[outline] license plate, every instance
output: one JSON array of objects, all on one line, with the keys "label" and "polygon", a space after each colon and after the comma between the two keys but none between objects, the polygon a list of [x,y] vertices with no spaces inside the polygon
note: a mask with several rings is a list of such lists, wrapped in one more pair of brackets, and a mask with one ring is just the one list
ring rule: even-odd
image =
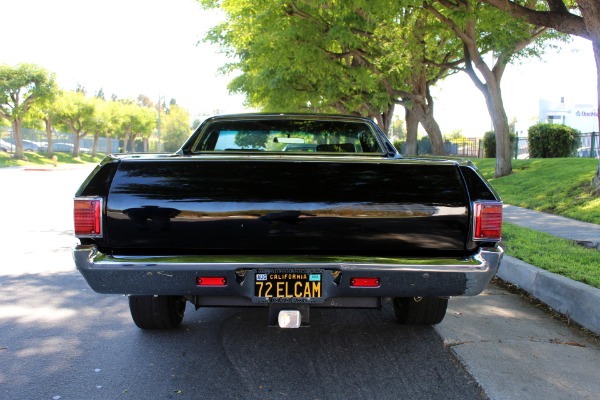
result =
[{"label": "license plate", "polygon": [[260,270],[255,272],[255,287],[254,294],[259,300],[275,302],[308,302],[322,297],[322,271],[292,270]]}]

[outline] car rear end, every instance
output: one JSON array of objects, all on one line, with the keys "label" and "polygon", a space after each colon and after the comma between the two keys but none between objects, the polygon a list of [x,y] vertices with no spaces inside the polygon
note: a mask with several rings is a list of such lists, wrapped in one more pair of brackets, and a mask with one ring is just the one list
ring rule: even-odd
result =
[{"label": "car rear end", "polygon": [[[76,265],[95,292],[128,294],[137,326],[154,328],[165,325],[163,320],[145,324],[137,309],[160,307],[181,311],[181,298],[198,306],[260,306],[269,307],[269,323],[276,324],[282,311],[292,326],[307,324],[311,307],[379,307],[390,298],[401,323],[438,323],[443,317],[448,296],[479,294],[495,274],[503,253],[499,245],[503,208],[495,193],[471,164],[439,160],[411,160],[377,154],[331,154],[339,149],[331,146],[320,154],[315,145],[315,154],[289,154],[235,152],[231,154],[194,154],[171,156],[127,156],[107,158],[79,189],[75,201],[75,231],[81,242],[74,250]],[[286,136],[282,147],[294,144]]]}]

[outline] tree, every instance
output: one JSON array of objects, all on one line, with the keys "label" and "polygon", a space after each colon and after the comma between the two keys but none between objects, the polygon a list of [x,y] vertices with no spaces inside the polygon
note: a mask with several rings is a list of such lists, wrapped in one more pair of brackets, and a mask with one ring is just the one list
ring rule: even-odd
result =
[{"label": "tree", "polygon": [[150,135],[156,127],[156,115],[154,109],[141,106],[132,101],[125,101],[121,103],[122,110],[121,131],[123,132],[124,148],[125,153],[129,151],[135,152],[135,141],[137,137],[141,137],[144,141],[144,151],[148,151],[148,139]]},{"label": "tree", "polygon": [[438,28],[435,34],[429,34],[427,29],[431,18],[421,11],[402,7],[401,2],[385,0],[370,2],[326,2],[322,4],[283,1],[258,4],[245,0],[237,0],[222,4],[229,16],[228,21],[210,31],[208,40],[219,44],[228,55],[237,57],[239,62],[227,65],[225,70],[239,69],[242,73],[230,83],[230,90],[245,93],[249,105],[268,111],[298,111],[307,110],[361,115],[375,119],[385,132],[389,130],[395,105],[400,104],[407,109],[407,130],[413,133],[416,145],[416,127],[420,121],[432,139],[435,154],[443,154],[442,134],[433,116],[433,99],[429,92],[429,87],[450,72],[449,64],[460,59],[457,49]]},{"label": "tree", "polygon": [[35,103],[40,102],[52,96],[57,90],[54,74],[50,74],[44,69],[38,66],[31,64],[20,64],[14,67],[4,65],[0,66],[0,116],[11,122],[15,143],[15,149],[14,158],[19,159],[23,158],[23,151],[21,127],[23,119],[30,109]]},{"label": "tree", "polygon": [[190,134],[189,118],[189,113],[184,109],[175,104],[172,104],[170,109],[170,113],[162,118],[164,121],[161,130],[162,134],[163,148],[165,152],[175,152],[181,147]]},{"label": "tree", "polygon": [[104,100],[105,100],[105,95],[102,87],[95,93],[94,97]]},{"label": "tree", "polygon": [[141,136],[143,141],[143,151],[148,153],[149,149],[149,136],[153,133],[157,126],[157,120],[155,110],[152,108],[144,107],[140,107],[138,111],[138,117],[139,121],[137,129],[137,135]]},{"label": "tree", "polygon": [[115,101],[111,101],[105,103],[101,110],[101,112],[105,113],[104,119],[105,125],[104,129],[104,133],[106,137],[107,147],[106,154],[112,154],[112,138],[115,133],[120,132],[124,124],[124,119],[125,119],[123,106],[121,102]]},{"label": "tree", "polygon": [[[455,2],[447,0],[434,0],[430,3],[424,2],[423,7],[448,27],[463,42],[465,61],[464,70],[484,96],[493,125],[496,137],[496,160],[495,177],[507,176],[512,172],[509,124],[502,98],[500,83],[506,66],[535,40],[539,46],[545,38],[557,37],[547,32],[547,28],[535,26],[513,18],[507,18],[495,9],[474,0],[462,0]],[[493,53],[492,67],[490,67],[484,58],[484,53]],[[529,49],[529,55],[539,54],[540,48]]]},{"label": "tree", "polygon": [[93,141],[91,156],[96,157],[98,150],[99,139],[102,133],[107,131],[110,121],[110,117],[108,104],[102,97],[94,96],[95,97],[88,100],[93,104],[93,113],[90,120],[89,127],[89,131],[94,134]]},{"label": "tree", "polygon": [[73,134],[74,140],[73,157],[79,157],[80,149],[80,140],[90,132],[93,131],[96,123],[94,117],[95,103],[86,98],[84,91],[74,92],[66,91],[57,100],[57,109],[56,118],[61,125]]},{"label": "tree", "polygon": [[131,137],[135,135],[134,132],[136,131],[138,122],[137,118],[136,113],[138,107],[133,101],[125,100],[121,100],[120,105],[122,112],[121,126],[119,128],[123,142],[123,148],[122,150],[125,154],[129,151],[133,152],[134,150],[133,144],[135,139],[131,140]]},{"label": "tree", "polygon": [[407,65],[403,70],[403,80],[409,83],[410,91],[399,90],[397,93],[400,99],[395,101],[405,107],[407,136],[405,155],[417,155],[417,136],[419,123],[423,126],[430,139],[433,154],[440,155],[445,154],[442,132],[434,116],[434,102],[430,88],[449,75],[456,72],[456,68],[464,62],[462,58],[462,48],[454,35],[448,33],[436,20],[419,8],[413,9],[409,7],[403,10],[402,26],[408,25],[409,29],[404,28],[392,36],[400,45],[409,50],[403,52],[405,58],[409,60]]},{"label": "tree", "polygon": [[[534,0],[524,3],[511,0],[479,0],[491,5],[516,18],[524,19],[530,23],[539,26],[545,26],[566,34],[575,35],[590,40],[592,43],[597,70],[597,97],[599,125],[600,127],[600,2],[596,0],[577,0],[573,1],[567,0]],[[600,192],[600,160],[592,184],[595,192]]]},{"label": "tree", "polygon": [[50,95],[41,99],[32,106],[27,116],[29,118],[33,120],[42,121],[44,125],[44,129],[46,134],[47,150],[47,157],[51,159],[53,156],[53,150],[54,122],[57,111],[55,100],[61,93],[59,90]]}]

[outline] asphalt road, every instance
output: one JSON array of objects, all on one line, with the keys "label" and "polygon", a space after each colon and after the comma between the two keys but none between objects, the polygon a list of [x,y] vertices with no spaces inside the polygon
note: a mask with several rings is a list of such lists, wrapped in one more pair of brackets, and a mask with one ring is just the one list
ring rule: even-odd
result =
[{"label": "asphalt road", "polygon": [[404,327],[396,323],[390,306],[377,310],[311,310],[311,327],[292,330],[268,328],[266,309],[211,308],[195,311],[189,304],[181,329],[173,332],[144,332],[132,323],[125,296],[95,294],[75,269],[70,250],[75,241],[72,235],[72,196],[89,172],[91,167],[45,171],[27,171],[20,169],[0,169],[0,400],[135,399],[480,399],[504,400],[598,399],[600,350],[597,339],[571,328],[514,294],[493,285],[480,296],[451,299],[446,319],[435,327]]},{"label": "asphalt road", "polygon": [[72,196],[90,168],[50,171],[0,170],[0,314],[0,399],[289,399],[485,399],[483,392],[461,365],[434,329],[427,327],[403,327],[394,322],[393,312],[389,306],[382,310],[315,310],[311,312],[311,327],[292,330],[268,329],[266,309],[218,308],[195,310],[189,304],[182,328],[172,332],[147,332],[137,329],[131,320],[125,296],[96,295],[74,269],[70,253],[72,243]]}]

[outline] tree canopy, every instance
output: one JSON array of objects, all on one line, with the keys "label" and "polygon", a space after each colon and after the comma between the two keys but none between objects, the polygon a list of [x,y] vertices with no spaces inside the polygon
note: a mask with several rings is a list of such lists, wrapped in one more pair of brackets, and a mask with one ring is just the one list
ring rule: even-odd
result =
[{"label": "tree canopy", "polygon": [[[220,7],[226,12],[226,21],[210,31],[206,40],[219,44],[225,53],[237,60],[223,67],[227,71],[237,70],[242,73],[232,80],[229,87],[232,91],[244,93],[249,105],[268,111],[308,110],[357,114],[375,119],[387,133],[395,104],[405,106],[408,143],[406,152],[411,155],[416,149],[416,125],[420,122],[430,137],[435,154],[443,154],[442,134],[433,114],[434,101],[429,88],[450,74],[460,70],[467,72],[484,97],[498,137],[498,158],[496,177],[511,173],[509,130],[500,89],[501,77],[507,65],[516,57],[527,57],[540,54],[545,40],[557,36],[546,29],[509,16],[486,4],[472,0],[453,2],[442,0],[425,1],[421,0],[325,1],[318,2],[277,0],[258,2],[250,0],[199,1],[206,7]],[[489,67],[483,57],[493,53],[494,60]]]},{"label": "tree canopy", "polygon": [[[600,2],[596,0],[533,0],[526,2],[511,0],[478,0],[484,3],[491,5],[515,18],[525,20],[534,25],[548,27],[562,33],[579,36],[592,42],[597,71],[597,99],[599,126],[600,126]],[[595,192],[600,192],[600,160],[592,184]]]},{"label": "tree canopy", "polygon": [[36,102],[41,102],[54,95],[57,90],[54,74],[51,74],[41,67],[31,64],[20,64],[14,67],[3,65],[0,66],[0,117],[7,119],[12,125],[16,148],[14,157],[19,159],[23,157],[23,152],[21,128],[22,122],[30,108],[36,104]]}]

